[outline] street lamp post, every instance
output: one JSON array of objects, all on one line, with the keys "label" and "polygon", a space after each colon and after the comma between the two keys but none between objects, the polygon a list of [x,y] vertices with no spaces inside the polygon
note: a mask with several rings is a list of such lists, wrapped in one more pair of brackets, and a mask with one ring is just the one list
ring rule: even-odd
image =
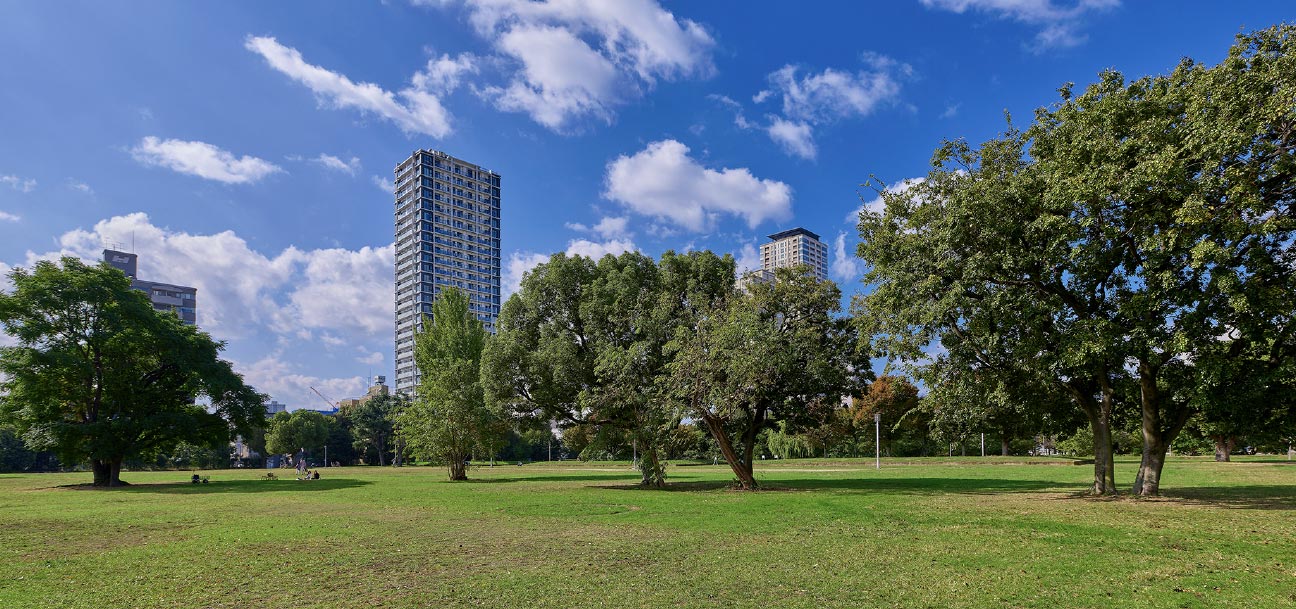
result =
[{"label": "street lamp post", "polygon": [[880,470],[880,420],[881,416],[879,412],[874,414],[875,428],[875,468]]}]

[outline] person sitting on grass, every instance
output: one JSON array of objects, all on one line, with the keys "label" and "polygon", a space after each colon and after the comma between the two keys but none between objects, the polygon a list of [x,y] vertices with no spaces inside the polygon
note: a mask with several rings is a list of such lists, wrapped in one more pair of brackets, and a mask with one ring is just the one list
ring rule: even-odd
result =
[{"label": "person sitting on grass", "polygon": [[196,473],[192,475],[191,480],[191,484],[198,484],[202,482],[201,478],[199,474]]},{"label": "person sitting on grass", "polygon": [[317,480],[321,477],[317,469],[311,473],[311,479],[316,480]]}]

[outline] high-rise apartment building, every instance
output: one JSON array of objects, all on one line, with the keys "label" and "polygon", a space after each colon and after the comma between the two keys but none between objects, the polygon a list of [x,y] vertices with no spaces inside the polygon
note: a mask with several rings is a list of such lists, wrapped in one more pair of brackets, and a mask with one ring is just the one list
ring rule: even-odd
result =
[{"label": "high-rise apartment building", "polygon": [[812,275],[821,280],[828,280],[827,246],[819,240],[819,235],[799,227],[770,235],[771,242],[762,244],[760,248],[761,267],[748,272],[738,279],[738,287],[742,289],[754,283],[765,283],[775,280],[774,269],[804,265],[808,266]]},{"label": "high-rise apartment building", "polygon": [[456,287],[467,294],[471,310],[492,334],[500,307],[500,175],[439,151],[419,150],[395,167],[395,391],[410,394],[418,384],[419,376],[414,360],[414,335],[424,315],[431,315],[433,299],[445,288]]},{"label": "high-rise apartment building", "polygon": [[185,324],[196,325],[196,288],[141,280],[137,276],[137,268],[138,258],[137,254],[105,249],[103,253],[103,261],[122,271],[131,279],[131,287],[146,293],[156,310],[175,312]]}]

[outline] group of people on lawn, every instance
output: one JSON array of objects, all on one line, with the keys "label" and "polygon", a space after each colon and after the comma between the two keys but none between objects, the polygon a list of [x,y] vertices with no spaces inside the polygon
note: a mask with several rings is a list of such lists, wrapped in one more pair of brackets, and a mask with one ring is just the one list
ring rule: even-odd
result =
[{"label": "group of people on lawn", "polygon": [[298,452],[296,459],[296,464],[297,480],[317,480],[321,477],[317,469],[313,471],[307,468],[307,463],[305,457],[304,449]]}]

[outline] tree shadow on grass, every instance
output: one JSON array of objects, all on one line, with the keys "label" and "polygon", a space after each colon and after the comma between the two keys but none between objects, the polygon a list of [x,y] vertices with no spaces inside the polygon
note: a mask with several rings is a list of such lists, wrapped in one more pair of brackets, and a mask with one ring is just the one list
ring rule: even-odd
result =
[{"label": "tree shadow on grass", "polygon": [[193,484],[186,480],[182,482],[134,484],[120,487],[95,487],[88,484],[66,485],[55,488],[113,493],[113,492],[134,493],[158,493],[180,495],[194,495],[232,493],[299,492],[318,492],[363,487],[373,483],[368,481],[340,478],[325,478],[299,481],[291,478],[283,478],[276,480],[256,479],[246,480],[215,480],[207,484]]},{"label": "tree shadow on grass", "polygon": [[538,474],[534,476],[518,477],[511,477],[507,476],[483,478],[470,478],[465,483],[516,483],[539,482],[595,482],[599,481],[614,482],[626,479],[639,479],[640,473],[628,471],[624,473],[609,472],[602,474],[552,475]]},{"label": "tree shadow on grass", "polygon": [[1232,509],[1275,510],[1296,511],[1296,485],[1248,485],[1242,486],[1173,488],[1162,490],[1161,497],[1156,500],[1187,505],[1204,506]]},{"label": "tree shadow on grass", "polygon": [[[1065,492],[1080,488],[1084,485],[1060,483],[1054,480],[1023,480],[1017,479],[921,477],[917,478],[883,478],[781,479],[758,480],[762,485],[756,492],[784,492],[847,491],[869,493],[934,495],[939,494],[991,494],[1035,492],[1048,490]],[[678,492],[695,492],[736,489],[735,481],[715,480],[677,481],[668,480],[666,488],[652,489],[634,485],[607,485],[595,487],[609,489]]]}]

